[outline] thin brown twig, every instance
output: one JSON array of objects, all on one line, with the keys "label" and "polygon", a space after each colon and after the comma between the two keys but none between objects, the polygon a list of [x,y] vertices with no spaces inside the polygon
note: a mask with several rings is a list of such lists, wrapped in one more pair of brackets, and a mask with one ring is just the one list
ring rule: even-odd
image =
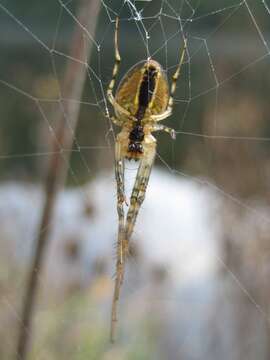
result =
[{"label": "thin brown twig", "polygon": [[[36,241],[36,248],[29,274],[19,327],[19,332],[16,356],[16,360],[26,360],[28,352],[31,334],[31,326],[34,309],[35,301],[39,284],[38,279],[40,275],[45,261],[46,249],[48,244],[51,227],[50,226],[53,215],[54,207],[58,191],[64,183],[68,169],[69,155],[65,156],[61,150],[66,149],[71,150],[78,119],[80,107],[80,101],[63,101],[59,117],[57,120],[58,125],[52,145],[52,153],[50,157],[45,184],[45,200],[43,211]],[[88,38],[88,34],[94,35],[101,4],[99,0],[81,0],[78,8],[77,23],[71,40],[70,55],[70,59],[77,59],[82,61],[69,61],[67,64],[64,79],[64,83],[61,98],[74,99],[80,100],[81,98],[87,72],[82,62],[87,62],[90,57],[93,41]],[[64,154],[70,154],[69,150]],[[67,128],[67,118],[69,125]]]}]

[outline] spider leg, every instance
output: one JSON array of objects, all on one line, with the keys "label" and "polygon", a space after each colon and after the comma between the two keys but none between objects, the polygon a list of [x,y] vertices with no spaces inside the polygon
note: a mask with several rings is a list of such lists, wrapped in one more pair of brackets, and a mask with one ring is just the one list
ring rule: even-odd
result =
[{"label": "spider leg", "polygon": [[175,130],[166,126],[159,124],[155,124],[151,126],[150,129],[151,132],[159,131],[163,131],[169,133],[172,138],[172,139],[176,139],[176,134]]},{"label": "spider leg", "polygon": [[117,16],[115,23],[115,33],[114,37],[115,55],[115,62],[112,75],[112,78],[110,82],[108,87],[107,92],[108,98],[111,94],[112,97],[112,93],[114,88],[117,75],[119,71],[119,67],[120,65],[121,59],[118,46],[118,35],[119,23],[119,19]]},{"label": "spider leg", "polygon": [[163,113],[157,115],[153,115],[151,116],[151,120],[155,121],[159,121],[163,120],[171,115],[174,102],[174,95],[176,88],[176,84],[179,77],[184,60],[187,47],[187,41],[188,40],[184,39],[184,45],[183,49],[181,53],[180,60],[176,70],[173,76],[172,75],[172,80],[170,92],[170,95],[167,108]]},{"label": "spider leg", "polygon": [[118,226],[117,252],[116,269],[116,275],[114,291],[112,307],[111,320],[111,342],[113,342],[115,337],[116,326],[117,318],[117,307],[119,299],[121,285],[123,280],[124,265],[123,260],[123,249],[124,229],[125,225],[124,220],[124,208],[123,203],[125,202],[124,185],[124,158],[122,155],[121,147],[121,143],[117,138],[115,149],[115,174],[117,186],[117,208],[119,225]]},{"label": "spider leg", "polygon": [[118,43],[118,35],[119,23],[119,19],[117,16],[115,23],[115,33],[114,37],[115,53],[115,63],[113,68],[112,77],[107,90],[107,95],[108,99],[116,111],[130,119],[135,120],[136,120],[130,113],[119,104],[118,104],[113,95],[113,91],[115,86],[117,76],[119,71],[121,60]]},{"label": "spider leg", "polygon": [[[125,261],[128,253],[128,244],[133,231],[137,216],[142,203],[144,199],[145,193],[155,156],[155,142],[154,145],[149,146],[144,157],[141,161],[137,174],[130,201],[130,205],[127,216],[126,227],[123,229],[124,221],[124,216],[123,201],[118,201],[119,228],[118,232],[117,255],[116,277],[112,309],[111,330],[111,340],[113,343],[115,339],[117,316],[117,306],[118,304],[121,286],[123,282]],[[123,182],[117,179],[118,189],[121,196],[123,188],[121,184]],[[120,152],[120,147],[116,152],[116,157]],[[117,177],[120,172],[116,169]],[[123,167],[122,170],[124,172]]]},{"label": "spider leg", "polygon": [[121,119],[111,116],[109,116],[111,121],[116,125],[120,126],[121,128],[123,125],[124,121]]},{"label": "spider leg", "polygon": [[137,219],[138,213],[144,200],[145,196],[146,189],[149,181],[150,175],[154,161],[156,152],[156,144],[154,141],[153,143],[145,146],[144,148],[145,154],[141,161],[137,174],[135,183],[132,192],[130,200],[130,204],[127,215],[126,220],[125,230],[124,249],[123,247],[124,263],[127,256],[129,243],[131,237],[134,229],[135,223]]},{"label": "spider leg", "polygon": [[116,101],[112,93],[108,92],[110,91],[108,89],[107,95],[110,102],[114,108],[120,115],[124,115],[128,121],[129,120],[136,121],[136,117],[132,116],[130,113],[119,104]]},{"label": "spider leg", "polygon": [[[117,210],[119,219],[119,223],[122,225],[124,224],[124,218],[123,205],[124,201],[126,203],[125,195],[124,182],[124,157],[122,156],[121,145],[120,141],[117,138],[115,148],[115,175],[117,186]],[[124,227],[120,226],[120,230],[124,229]]]}]

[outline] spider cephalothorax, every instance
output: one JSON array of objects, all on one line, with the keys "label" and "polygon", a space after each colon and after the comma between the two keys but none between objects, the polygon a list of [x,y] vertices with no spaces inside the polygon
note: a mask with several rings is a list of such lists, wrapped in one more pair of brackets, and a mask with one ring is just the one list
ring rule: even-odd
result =
[{"label": "spider cephalothorax", "polygon": [[130,130],[129,139],[128,152],[131,153],[138,153],[142,154],[143,153],[143,149],[142,142],[144,138],[144,133],[143,126],[141,126],[139,120],[138,123],[136,123],[131,131]]},{"label": "spider cephalothorax", "polygon": [[[121,59],[118,48],[118,27],[119,21],[117,17],[115,31],[115,63],[111,80],[107,90],[108,99],[114,108],[115,117],[110,117],[113,123],[123,128],[117,136],[115,147],[115,172],[117,187],[117,207],[119,222],[118,232],[116,276],[112,312],[111,339],[114,340],[117,304],[119,299],[120,288],[123,281],[125,261],[128,253],[128,247],[140,207],[144,200],[145,194],[156,152],[156,141],[151,132],[160,131],[166,131],[175,139],[175,131],[158,123],[171,115],[173,106],[173,96],[176,89],[176,84],[184,58],[186,50],[186,42],[184,38],[184,46],[179,63],[173,76],[170,91],[166,76],[160,64],[152,59],[138,63],[129,70],[120,83],[114,97],[113,93]],[[124,203],[127,203],[124,184],[124,159],[140,160],[136,178],[130,199],[130,205],[125,219]]]}]

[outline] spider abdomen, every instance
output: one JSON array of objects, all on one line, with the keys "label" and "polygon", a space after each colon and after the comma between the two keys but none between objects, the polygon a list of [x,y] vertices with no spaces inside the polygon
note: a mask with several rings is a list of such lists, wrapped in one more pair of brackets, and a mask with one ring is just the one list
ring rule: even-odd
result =
[{"label": "spider abdomen", "polygon": [[141,119],[164,112],[167,108],[169,97],[169,92],[166,74],[159,63],[151,59],[151,60],[141,62],[132,67],[123,78],[118,87],[116,94],[116,100],[122,107],[128,111],[135,117]]}]

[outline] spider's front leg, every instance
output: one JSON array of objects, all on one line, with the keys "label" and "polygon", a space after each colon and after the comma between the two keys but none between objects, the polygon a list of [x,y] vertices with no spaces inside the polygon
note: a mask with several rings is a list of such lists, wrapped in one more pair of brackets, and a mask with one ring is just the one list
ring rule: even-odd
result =
[{"label": "spider's front leg", "polygon": [[151,143],[144,145],[144,154],[141,160],[132,192],[130,200],[130,204],[126,220],[125,233],[123,253],[124,257],[124,263],[128,253],[129,242],[132,235],[139,211],[144,200],[146,190],[149,180],[156,153],[156,145],[155,141],[151,141]]},{"label": "spider's front leg", "polygon": [[117,201],[118,223],[119,223],[118,228],[117,251],[116,270],[116,275],[114,293],[113,298],[111,320],[111,340],[113,343],[115,336],[116,325],[117,319],[117,307],[119,299],[121,285],[123,281],[124,268],[123,255],[123,246],[125,226],[124,217],[124,202],[126,202],[125,198],[124,179],[124,158],[122,152],[122,148],[121,141],[117,138],[115,148],[115,174],[117,186]]},{"label": "spider's front leg", "polygon": [[117,315],[117,306],[118,304],[121,286],[123,281],[125,261],[128,253],[128,247],[130,238],[133,232],[134,227],[139,210],[144,199],[145,193],[155,156],[155,149],[156,145],[155,142],[151,143],[146,149],[144,156],[141,161],[137,174],[130,201],[130,205],[126,220],[126,227],[124,221],[123,197],[124,191],[124,160],[121,155],[121,143],[117,139],[116,146],[116,176],[118,197],[117,204],[119,223],[117,249],[117,256],[116,275],[115,286],[112,309],[111,336],[111,341],[114,342],[116,329]]},{"label": "spider's front leg", "polygon": [[119,234],[122,234],[124,231],[124,209],[123,204],[126,203],[125,193],[124,180],[124,165],[125,167],[124,158],[122,154],[121,143],[117,138],[115,148],[115,175],[117,187],[117,209],[119,221]]}]

